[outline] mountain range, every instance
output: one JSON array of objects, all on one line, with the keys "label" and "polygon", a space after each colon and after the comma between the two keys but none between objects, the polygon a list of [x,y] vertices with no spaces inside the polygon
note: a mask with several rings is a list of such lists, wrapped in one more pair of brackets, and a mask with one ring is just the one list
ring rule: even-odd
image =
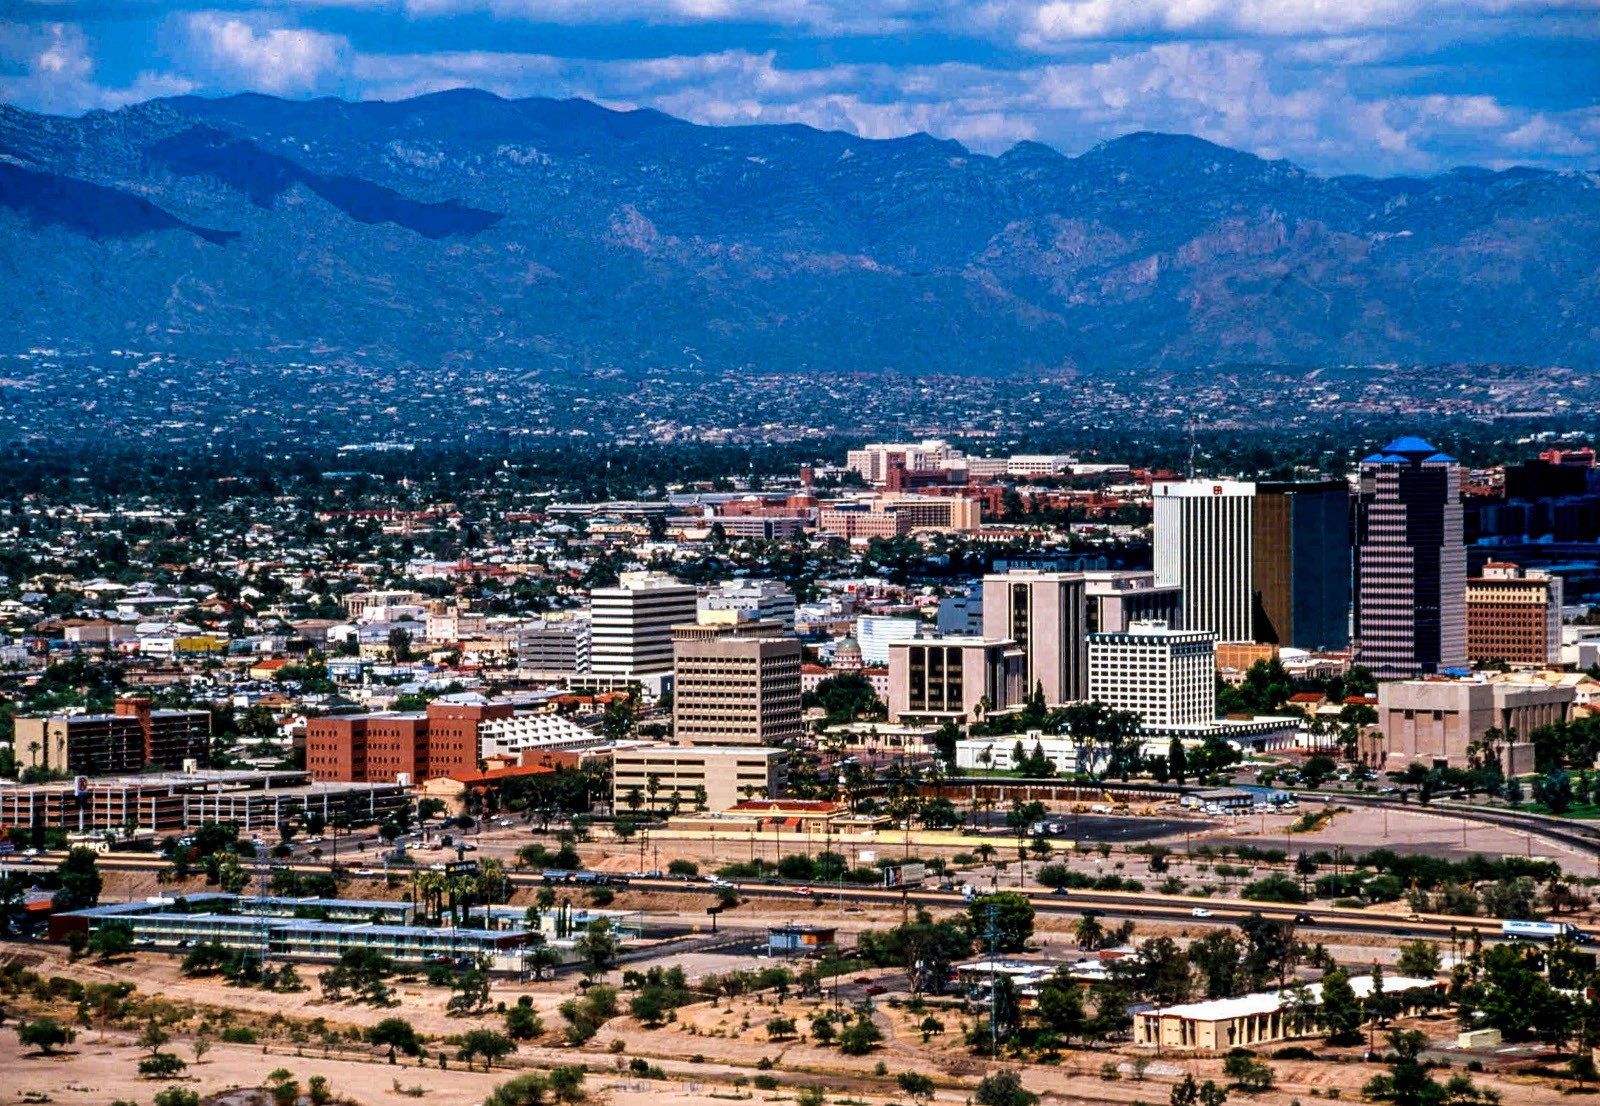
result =
[{"label": "mountain range", "polygon": [[416,368],[462,359],[563,368],[732,368],[959,373],[1196,367],[1224,363],[1482,363],[1600,367],[1600,173],[1464,169],[1429,178],[1326,177],[1186,136],[1139,132],[1071,157],[1031,142],[990,157],[923,134],[877,141],[795,125],[703,127],[650,110],[613,111],[585,101],[505,100],[481,91],[451,91],[400,102],[289,101],[258,95],[168,98],[70,119],[0,107],[0,326],[15,348],[164,350],[187,357],[314,360],[356,355]]}]

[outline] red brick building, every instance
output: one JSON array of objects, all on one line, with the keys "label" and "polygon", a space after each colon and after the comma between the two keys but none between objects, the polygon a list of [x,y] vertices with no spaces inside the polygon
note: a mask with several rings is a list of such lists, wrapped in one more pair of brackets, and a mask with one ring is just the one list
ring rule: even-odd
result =
[{"label": "red brick building", "polygon": [[425,712],[333,716],[308,720],[306,743],[306,767],[318,781],[363,782],[395,782],[402,774],[414,783],[434,777],[477,773],[479,766],[479,722],[489,719],[510,717],[514,711],[510,704],[463,705],[459,704],[430,704]]}]

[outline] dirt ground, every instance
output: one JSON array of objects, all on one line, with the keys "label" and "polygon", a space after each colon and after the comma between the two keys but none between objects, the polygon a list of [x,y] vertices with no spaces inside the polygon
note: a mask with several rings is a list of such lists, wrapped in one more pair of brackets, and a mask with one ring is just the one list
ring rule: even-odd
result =
[{"label": "dirt ground", "polygon": [[[425,1105],[472,1106],[516,1070],[578,1063],[588,1067],[591,1098],[620,1106],[704,1105],[716,1100],[787,1102],[798,1085],[819,1084],[831,1100],[864,1103],[903,1101],[892,1081],[898,1071],[920,1071],[935,1078],[938,1102],[952,1106],[969,1100],[977,1080],[997,1066],[961,1044],[970,1018],[957,1009],[910,1010],[880,999],[873,1016],[886,1038],[880,1050],[854,1059],[805,1039],[769,1040],[765,1025],[779,1015],[794,1019],[803,1034],[828,999],[757,995],[681,1008],[669,1024],[650,1029],[625,1016],[612,1020],[581,1050],[562,1046],[552,1033],[523,1047],[495,1072],[465,1071],[460,1062],[389,1065],[380,1052],[357,1045],[325,1051],[314,1039],[298,1043],[282,1034],[260,1045],[231,1045],[215,1040],[200,1062],[193,1062],[193,1028],[201,1018],[215,1019],[225,1010],[236,1024],[262,1024],[277,1014],[298,1019],[320,1018],[335,1032],[399,1014],[427,1035],[444,1036],[478,1026],[499,1027],[499,1016],[453,1020],[443,1012],[444,991],[401,985],[399,1008],[386,1010],[324,1003],[314,991],[284,996],[227,987],[213,980],[183,980],[172,961],[139,956],[110,966],[41,953],[33,970],[91,982],[122,978],[180,1005],[188,1020],[177,1025],[168,1050],[192,1062],[184,1084],[208,1095],[263,1085],[269,1072],[283,1067],[304,1085],[311,1075],[325,1076],[337,1097],[367,1105],[405,1102],[414,1088]],[[36,1102],[105,1106],[117,1099],[143,1103],[161,1086],[137,1078],[138,1047],[133,1026],[103,1032],[91,1027],[60,1057],[21,1056],[9,1028],[0,1104]],[[1049,1101],[1115,1103],[1160,1102],[1185,1072],[1222,1082],[1221,1060],[1161,1057],[1131,1050],[1067,1050],[1058,1064],[1021,1066],[1022,1081]],[[1356,1099],[1362,1084],[1380,1068],[1358,1062],[1359,1048],[1340,1051],[1337,1062],[1274,1061],[1278,1088],[1250,1099],[1261,1106],[1281,1106],[1335,1089],[1341,1098]],[[1563,1098],[1556,1082],[1491,1072],[1477,1081],[1520,1103],[1538,1106]],[[554,1008],[572,989],[565,981],[522,988],[497,984],[494,998],[512,1003],[519,993],[529,993],[552,1030],[561,1023]],[[1454,1041],[1455,1024],[1443,1016],[1417,1022],[1441,1047]],[[622,1069],[635,1057],[663,1070],[666,1082],[628,1076]],[[945,1031],[924,1043],[916,1026],[928,1011],[944,1021]],[[770,1061],[777,1090],[750,1090],[762,1060]],[[1320,1056],[1330,1053],[1320,1042],[1309,1043]],[[889,982],[894,973],[869,972]],[[1121,1072],[1107,1079],[1107,1064]],[[430,1050],[452,1052],[435,1041]]]}]

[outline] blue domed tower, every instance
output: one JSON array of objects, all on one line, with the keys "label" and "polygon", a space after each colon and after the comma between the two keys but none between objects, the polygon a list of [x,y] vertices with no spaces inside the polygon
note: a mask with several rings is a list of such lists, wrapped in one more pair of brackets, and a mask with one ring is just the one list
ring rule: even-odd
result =
[{"label": "blue domed tower", "polygon": [[1467,666],[1466,619],[1466,553],[1464,540],[1460,463],[1418,437],[1401,437],[1361,461],[1354,562],[1355,574],[1354,660],[1386,679],[1413,677]]}]

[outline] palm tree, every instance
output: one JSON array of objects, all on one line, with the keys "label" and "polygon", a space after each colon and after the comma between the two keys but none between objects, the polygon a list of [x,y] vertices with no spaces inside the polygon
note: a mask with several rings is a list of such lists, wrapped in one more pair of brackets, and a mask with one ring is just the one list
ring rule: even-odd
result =
[{"label": "palm tree", "polygon": [[1084,914],[1074,925],[1073,930],[1074,936],[1080,948],[1085,951],[1092,951],[1100,946],[1104,939],[1105,932],[1096,915],[1092,914]]}]

